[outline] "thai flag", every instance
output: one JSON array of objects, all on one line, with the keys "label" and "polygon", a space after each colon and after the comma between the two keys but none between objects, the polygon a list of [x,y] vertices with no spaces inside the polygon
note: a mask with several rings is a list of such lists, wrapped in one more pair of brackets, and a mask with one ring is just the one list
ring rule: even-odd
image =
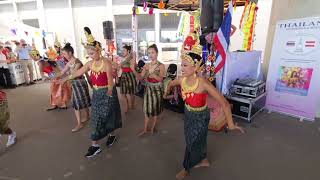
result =
[{"label": "thai flag", "polygon": [[227,53],[230,42],[231,25],[232,19],[232,13],[233,9],[232,2],[232,1],[229,2],[229,6],[225,15],[222,23],[221,26],[218,31],[215,35],[213,39],[213,41],[216,47],[217,53],[215,64],[215,74],[217,73],[224,67],[226,59],[226,53]]},{"label": "thai flag", "polygon": [[317,42],[313,41],[305,41],[305,47],[315,47],[315,43]]},{"label": "thai flag", "polygon": [[285,44],[288,46],[295,46],[295,41],[289,41]]}]

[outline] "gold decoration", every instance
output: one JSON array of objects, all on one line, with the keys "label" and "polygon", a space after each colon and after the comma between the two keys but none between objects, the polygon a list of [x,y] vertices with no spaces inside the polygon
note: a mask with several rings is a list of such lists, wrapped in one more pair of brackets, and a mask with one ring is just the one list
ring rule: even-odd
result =
[{"label": "gold decoration", "polygon": [[104,71],[102,71],[104,67],[104,60],[101,60],[101,62],[100,66],[98,66],[96,65],[96,61],[93,62],[91,68],[92,71],[90,72],[97,78],[100,74]]},{"label": "gold decoration", "polygon": [[40,55],[38,50],[34,48],[29,52],[29,54],[30,56],[35,58],[36,56]]},{"label": "gold decoration", "polygon": [[197,112],[203,111],[207,108],[207,104],[201,107],[191,107],[190,105],[186,104],[185,103],[185,107],[190,111]]},{"label": "gold decoration", "polygon": [[180,57],[181,59],[189,62],[190,64],[195,65],[195,63],[193,59],[188,55],[186,53],[182,53]]},{"label": "gold decoration", "polygon": [[103,89],[109,87],[107,86],[101,86],[93,85],[93,88],[96,89]]},{"label": "gold decoration", "polygon": [[47,52],[46,51],[48,58],[48,59],[53,60],[55,60],[57,57],[58,56],[55,50],[50,46]]},{"label": "gold decoration", "polygon": [[[184,46],[191,46],[190,50],[184,48],[183,46],[182,51],[182,52],[181,56],[180,56],[182,60],[186,60],[193,65],[196,65],[198,69],[199,68],[202,62],[201,63],[201,58],[199,59],[194,59],[188,54],[191,53],[195,54],[201,57],[202,55],[202,47],[199,43],[199,38],[196,33],[191,33],[186,39],[184,42]],[[190,39],[191,37],[193,39]],[[187,39],[188,37],[189,39]]]},{"label": "gold decoration", "polygon": [[[94,39],[93,34],[92,36],[91,31],[90,29],[86,27],[85,30],[85,34],[87,41],[87,43],[83,45],[86,47],[91,46],[95,48],[100,51],[102,48],[100,43]],[[88,32],[87,31],[87,30],[91,32],[90,33]]]},{"label": "gold decoration", "polygon": [[95,40],[92,34],[87,34],[89,33],[85,31],[85,35],[87,40],[87,45],[91,45],[94,46]]},{"label": "gold decoration", "polygon": [[195,93],[193,92],[198,88],[199,84],[199,80],[196,76],[196,80],[195,83],[191,86],[189,86],[186,82],[186,78],[185,76],[182,80],[181,84],[182,92],[182,97],[184,101],[187,98],[189,98],[191,93]]},{"label": "gold decoration", "polygon": [[163,0],[159,0],[161,1],[158,3],[158,8],[160,9],[164,9],[165,8],[165,4],[164,4]]},{"label": "gold decoration", "polygon": [[62,47],[58,39],[58,37],[56,33],[55,35],[55,39],[54,46],[62,48],[60,47]]},{"label": "gold decoration", "polygon": [[74,78],[72,74],[67,78],[70,80],[72,80]]},{"label": "gold decoration", "polygon": [[200,44],[196,44],[192,47],[191,52],[200,56],[202,55],[202,46]]}]

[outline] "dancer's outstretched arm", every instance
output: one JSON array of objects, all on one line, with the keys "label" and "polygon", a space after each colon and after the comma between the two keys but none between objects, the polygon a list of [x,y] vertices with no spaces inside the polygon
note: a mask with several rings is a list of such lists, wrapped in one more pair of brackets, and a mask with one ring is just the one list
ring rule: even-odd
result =
[{"label": "dancer's outstretched arm", "polygon": [[219,91],[208,81],[202,78],[200,80],[200,84],[203,84],[204,89],[208,92],[208,94],[218,102],[221,106],[223,110],[227,121],[228,127],[231,130],[238,130],[243,133],[244,133],[244,130],[240,127],[235,124],[234,123],[232,116],[231,107],[229,103]]}]

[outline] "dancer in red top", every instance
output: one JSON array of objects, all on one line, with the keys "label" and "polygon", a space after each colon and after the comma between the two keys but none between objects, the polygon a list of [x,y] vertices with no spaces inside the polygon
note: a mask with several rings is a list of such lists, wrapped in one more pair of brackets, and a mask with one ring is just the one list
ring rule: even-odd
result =
[{"label": "dancer in red top", "polygon": [[144,129],[140,132],[138,136],[142,136],[148,132],[148,126],[149,120],[153,120],[150,132],[154,133],[156,125],[158,118],[163,111],[163,79],[165,71],[165,67],[162,63],[157,60],[158,50],[157,46],[154,44],[148,47],[148,55],[151,60],[151,62],[145,65],[141,73],[138,73],[134,63],[131,64],[131,68],[136,77],[140,80],[146,80],[146,86],[144,95],[143,110],[145,114],[144,125]]},{"label": "dancer in red top", "polygon": [[202,49],[200,45],[194,44],[190,51],[183,52],[181,56],[182,62],[181,66],[182,70],[182,76],[170,82],[166,90],[164,97],[169,93],[172,87],[180,85],[182,90],[182,97],[185,102],[184,133],[185,134],[186,146],[183,165],[184,169],[179,172],[176,176],[177,179],[182,179],[187,176],[187,175],[192,168],[202,167],[206,167],[210,165],[207,156],[207,138],[208,126],[210,118],[210,114],[206,102],[207,96],[209,95],[219,102],[225,112],[228,125],[228,127],[231,131],[236,129],[243,132],[242,128],[234,124],[232,119],[230,106],[226,99],[216,90],[210,82],[203,78],[197,77],[197,72],[202,63],[201,56]]},{"label": "dancer in red top", "polygon": [[91,104],[91,135],[92,145],[90,146],[86,155],[89,158],[94,156],[101,152],[100,145],[99,147],[98,141],[109,135],[107,142],[107,146],[111,146],[115,142],[116,136],[110,134],[117,129],[122,127],[120,106],[118,98],[117,93],[116,87],[114,85],[112,75],[112,66],[111,61],[104,59],[101,54],[102,49],[100,43],[94,39],[89,28],[86,27],[84,28],[87,39],[87,43],[85,46],[88,54],[92,60],[87,63],[80,69],[76,71],[67,78],[60,81],[63,83],[69,79],[70,80],[81,76],[85,74],[86,72],[91,71],[90,76],[90,81],[93,87],[93,92]]},{"label": "dancer in red top", "polygon": [[129,109],[134,109],[135,100],[135,96],[137,85],[137,81],[135,76],[131,68],[130,68],[133,63],[134,65],[136,60],[135,57],[135,53],[131,53],[131,46],[127,45],[124,45],[122,49],[123,59],[121,63],[122,75],[121,73],[120,84],[120,91],[122,98],[125,103],[125,113],[127,113]]},{"label": "dancer in red top", "polygon": [[70,98],[71,90],[69,84],[69,83],[60,84],[55,80],[54,79],[55,76],[60,73],[60,69],[56,66],[58,66],[56,61],[51,61],[47,59],[42,58],[39,54],[39,53],[36,49],[32,49],[30,52],[30,57],[35,61],[38,63],[42,80],[46,81],[50,81],[50,107],[46,110],[49,111],[54,110],[59,108],[62,109],[67,109],[67,103],[69,102]]}]

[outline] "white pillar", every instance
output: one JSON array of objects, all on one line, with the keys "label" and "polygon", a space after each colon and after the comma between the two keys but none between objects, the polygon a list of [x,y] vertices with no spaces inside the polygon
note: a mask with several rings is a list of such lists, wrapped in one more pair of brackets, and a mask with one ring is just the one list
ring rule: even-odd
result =
[{"label": "white pillar", "polygon": [[114,0],[106,0],[106,11],[107,15],[106,13],[107,20],[113,21],[114,20],[113,11],[113,5],[112,1]]},{"label": "white pillar", "polygon": [[[116,35],[115,30],[116,32],[115,21],[113,11],[113,0],[106,0],[106,20],[108,21],[112,21],[113,23],[112,22],[113,27],[113,31],[114,43],[116,43]],[[115,46],[116,48],[116,44],[114,44]]]},{"label": "white pillar", "polygon": [[155,39],[155,43],[158,45],[160,42],[160,12],[158,11],[156,11],[155,16],[155,34],[156,38]]},{"label": "white pillar", "polygon": [[[74,18],[72,4],[72,0],[68,0],[68,3],[69,15],[72,27],[71,30],[73,35],[72,36],[72,41],[74,42],[71,42],[72,46],[74,47],[78,47],[78,42],[76,40],[75,27]],[[77,51],[76,49],[75,54],[76,57],[79,55],[77,54],[78,52],[80,56],[81,54],[81,48],[77,48]]]},{"label": "white pillar", "polygon": [[133,42],[132,46],[134,51],[136,52],[136,60],[138,60],[139,59],[138,54],[138,15],[134,15],[136,16],[132,16],[132,36]]},{"label": "white pillar", "polygon": [[20,22],[20,20],[18,12],[17,5],[15,1],[12,1],[12,2],[14,13],[15,19],[14,17],[15,20]]},{"label": "white pillar", "polygon": [[155,33],[156,39],[155,37],[155,42],[158,47],[159,52],[158,55],[158,60],[162,61],[162,46],[160,42],[160,27],[161,29],[160,24],[160,11],[157,10],[155,13]]},{"label": "white pillar", "polygon": [[43,30],[47,32],[48,30],[46,19],[45,13],[44,9],[43,0],[37,0],[37,8],[39,20],[39,25],[41,30]]}]

